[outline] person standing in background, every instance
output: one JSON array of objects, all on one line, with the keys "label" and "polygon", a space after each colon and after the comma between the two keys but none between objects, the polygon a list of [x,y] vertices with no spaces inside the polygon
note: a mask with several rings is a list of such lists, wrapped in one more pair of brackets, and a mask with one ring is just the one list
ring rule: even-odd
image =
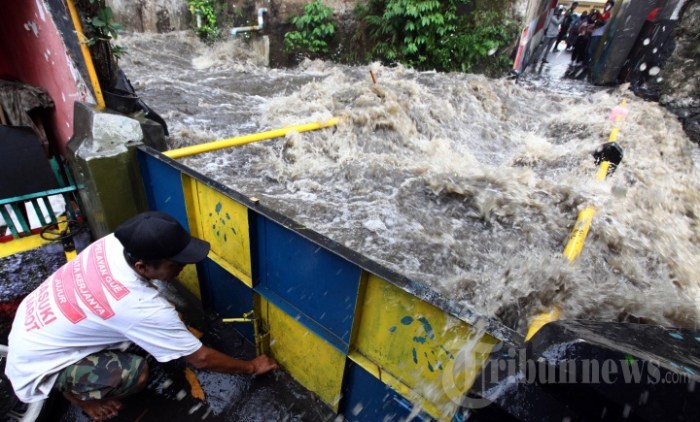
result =
[{"label": "person standing in background", "polygon": [[584,63],[586,58],[586,51],[591,34],[593,29],[594,23],[598,16],[598,13],[595,9],[590,16],[582,15],[577,30],[578,31],[576,40],[571,57],[571,65],[579,65]]},{"label": "person standing in background", "polygon": [[[570,28],[576,18],[575,10],[578,6],[578,2],[573,2],[570,7],[565,13],[561,25],[557,38],[557,40],[554,46],[553,50],[556,51],[560,42],[566,39]],[[567,45],[568,48],[568,42]]]},{"label": "person standing in background", "polygon": [[590,67],[597,49],[600,43],[600,41],[605,31],[607,24],[610,19],[615,2],[611,0],[609,0],[605,5],[603,12],[594,23],[594,28],[591,34],[590,40],[588,45],[586,61],[586,65]]},{"label": "person standing in background", "polygon": [[542,63],[547,63],[547,57],[550,50],[556,41],[559,33],[560,26],[563,20],[562,14],[562,10],[558,7],[550,17],[546,26],[544,37],[542,44],[543,50],[541,60]]},{"label": "person standing in background", "polygon": [[581,15],[575,18],[569,30],[566,41],[568,51],[569,50],[573,50],[575,47],[579,32],[580,26],[584,23],[588,23],[588,11],[583,11]]}]

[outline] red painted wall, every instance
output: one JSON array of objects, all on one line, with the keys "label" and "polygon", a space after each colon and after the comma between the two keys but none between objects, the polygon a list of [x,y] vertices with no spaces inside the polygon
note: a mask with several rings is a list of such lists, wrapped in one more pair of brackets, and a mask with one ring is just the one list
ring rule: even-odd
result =
[{"label": "red painted wall", "polygon": [[56,109],[51,113],[49,125],[57,146],[62,153],[73,132],[73,105],[75,101],[95,103],[94,98],[69,55],[58,30],[43,0],[0,0],[0,7],[3,11],[0,26],[0,78],[14,80],[45,89],[54,101]]}]

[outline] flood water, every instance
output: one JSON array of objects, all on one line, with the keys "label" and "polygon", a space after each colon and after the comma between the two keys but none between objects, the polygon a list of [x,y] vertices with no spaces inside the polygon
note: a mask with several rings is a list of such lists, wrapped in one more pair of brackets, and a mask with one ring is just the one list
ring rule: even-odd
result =
[{"label": "flood water", "polygon": [[[231,39],[208,48],[188,32],[122,35],[119,42],[129,50],[119,63],[144,100],[168,122],[171,148],[336,117],[343,119],[337,127],[181,159],[186,165],[293,218],[297,221],[446,296],[483,315],[494,317],[523,333],[528,317],[555,304],[562,307],[565,317],[696,327],[700,314],[700,258],[698,218],[700,211],[697,146],[689,142],[676,118],[654,103],[644,102],[622,88],[585,88],[575,83],[519,84],[512,80],[464,74],[445,74],[374,65],[351,67],[313,60],[293,69],[271,69],[257,65],[258,59]],[[592,151],[607,139],[615,123],[609,120],[610,111],[626,97],[630,114],[619,125],[618,141],[626,152],[620,168],[606,182],[596,182]],[[579,210],[592,204],[597,210],[583,253],[572,265],[561,255]],[[370,69],[378,76],[378,84],[371,83]]]}]

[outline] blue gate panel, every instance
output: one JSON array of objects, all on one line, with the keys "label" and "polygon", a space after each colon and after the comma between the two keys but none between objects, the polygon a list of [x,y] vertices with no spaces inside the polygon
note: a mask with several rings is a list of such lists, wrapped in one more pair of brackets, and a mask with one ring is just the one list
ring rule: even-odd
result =
[{"label": "blue gate panel", "polygon": [[150,209],[166,212],[176,218],[189,231],[189,227],[182,184],[181,172],[174,167],[142,151],[137,150],[138,158],[143,181]]},{"label": "blue gate panel", "polygon": [[[352,361],[348,359],[345,382],[342,391],[342,398],[340,404],[339,412],[350,422],[401,421],[407,420],[413,408],[413,404]],[[410,420],[417,421],[434,421],[426,413],[421,412]]]},{"label": "blue gate panel", "polygon": [[[251,226],[255,227],[251,247],[253,251],[253,275],[257,292],[283,308],[292,307],[302,314],[298,320],[337,347],[347,353],[361,274],[360,268],[286,228],[260,215],[255,215],[254,222]],[[313,320],[315,324],[309,324],[303,316]],[[317,331],[316,323],[323,328]],[[337,338],[329,338],[329,333]],[[280,299],[288,303],[280,303]]]},{"label": "blue gate panel", "polygon": [[[203,309],[211,310],[223,318],[241,317],[245,313],[253,310],[253,291],[248,287],[209,258],[197,265],[200,276],[200,289]],[[238,331],[254,344],[254,333],[252,323],[233,323]]]}]

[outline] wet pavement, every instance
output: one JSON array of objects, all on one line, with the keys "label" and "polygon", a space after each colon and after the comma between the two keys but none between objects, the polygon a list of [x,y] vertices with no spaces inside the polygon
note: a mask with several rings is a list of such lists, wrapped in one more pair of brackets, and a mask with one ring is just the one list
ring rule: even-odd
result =
[{"label": "wet pavement", "polygon": [[579,66],[573,67],[571,63],[571,51],[567,51],[564,44],[562,42],[556,51],[550,51],[547,58],[547,62],[536,61],[531,62],[517,79],[520,84],[536,89],[543,89],[554,93],[558,93],[570,95],[585,95],[606,88],[593,85],[587,81],[588,74]]}]

